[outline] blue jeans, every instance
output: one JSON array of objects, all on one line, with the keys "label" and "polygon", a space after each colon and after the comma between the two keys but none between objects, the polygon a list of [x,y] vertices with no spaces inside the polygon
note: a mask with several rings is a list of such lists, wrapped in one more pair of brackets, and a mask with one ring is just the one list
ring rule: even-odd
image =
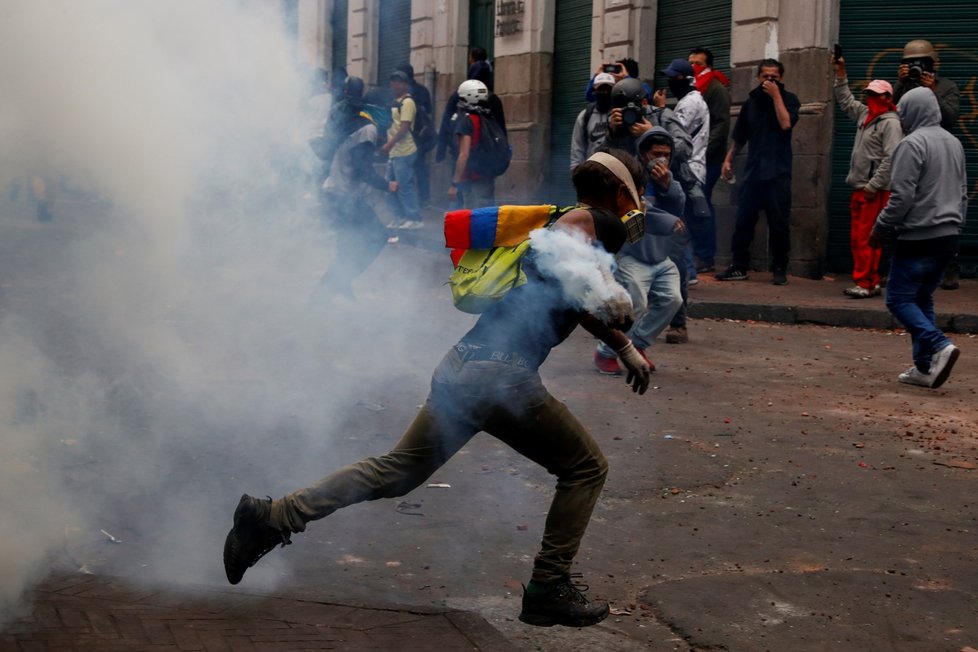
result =
[{"label": "blue jeans", "polygon": [[709,216],[697,219],[693,214],[691,203],[687,201],[684,220],[689,228],[692,239],[693,253],[700,262],[707,265],[713,265],[715,261],[716,249],[716,212],[712,202],[712,193],[715,186],[720,177],[721,164],[707,164],[706,181],[703,189],[709,209]]},{"label": "blue jeans", "polygon": [[913,361],[917,369],[923,373],[929,373],[933,354],[948,345],[950,341],[936,325],[934,308],[933,295],[953,254],[949,253],[937,256],[905,257],[894,256],[891,263],[886,291],[886,305],[892,315],[902,323],[911,336]]},{"label": "blue jeans", "polygon": [[[630,256],[622,256],[618,261],[615,277],[626,289],[630,295],[635,315],[634,323],[627,334],[635,346],[641,349],[645,349],[652,345],[658,336],[669,324],[683,303],[681,293],[680,272],[670,258],[656,264],[644,263]],[[611,358],[616,356],[615,350],[599,341],[598,350],[602,356]]]},{"label": "blue jeans", "polygon": [[414,220],[418,221],[422,219],[418,202],[417,193],[414,182],[415,162],[419,153],[415,152],[409,155],[389,158],[386,177],[388,181],[397,181],[398,189],[396,193],[390,196],[391,208],[396,220]]}]

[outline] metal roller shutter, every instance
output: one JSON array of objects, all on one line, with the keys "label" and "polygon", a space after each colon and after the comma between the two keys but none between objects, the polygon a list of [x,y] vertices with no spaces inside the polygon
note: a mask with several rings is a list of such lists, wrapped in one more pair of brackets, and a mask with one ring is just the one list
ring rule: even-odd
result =
[{"label": "metal roller shutter", "polygon": [[709,48],[714,54],[714,68],[729,73],[732,12],[730,0],[702,0],[694,4],[683,0],[660,0],[657,13],[656,40],[656,60],[652,62],[640,62],[642,75],[659,73],[674,58],[686,58],[690,50],[695,47]]},{"label": "metal roller shutter", "polygon": [[398,64],[409,62],[410,52],[411,0],[383,0],[377,4],[380,10],[379,23],[377,85],[386,86],[390,74]]},{"label": "metal roller shutter", "polygon": [[[870,79],[879,78],[895,82],[904,44],[911,39],[926,38],[937,48],[941,59],[940,75],[954,81],[962,91],[960,118],[954,133],[963,141],[967,159],[967,172],[970,185],[970,218],[963,234],[961,256],[962,275],[975,276],[978,271],[978,217],[974,212],[978,204],[978,124],[978,106],[968,88],[974,88],[978,55],[978,4],[972,0],[944,0],[922,4],[908,0],[892,0],[883,10],[877,0],[843,0],[841,4],[839,41],[846,59],[850,85],[856,95]],[[852,264],[849,242],[850,221],[848,206],[851,190],[845,183],[856,125],[837,111],[834,128],[828,262],[829,268],[841,272],[851,272]]]},{"label": "metal roller shutter", "polygon": [[348,0],[334,0],[332,10],[332,14],[330,22],[332,31],[332,39],[331,56],[332,66],[334,70],[347,67],[348,23]]},{"label": "metal roller shutter", "polygon": [[469,40],[468,47],[481,47],[486,50],[488,60],[492,62],[494,55],[495,21],[495,0],[469,0]]},{"label": "metal roller shutter", "polygon": [[590,54],[592,23],[592,0],[555,0],[556,7],[551,122],[551,140],[550,163],[551,196],[545,200],[561,204],[573,204],[576,198],[569,172],[569,153],[573,129],[577,115],[585,106],[585,90],[591,73],[590,64]]}]

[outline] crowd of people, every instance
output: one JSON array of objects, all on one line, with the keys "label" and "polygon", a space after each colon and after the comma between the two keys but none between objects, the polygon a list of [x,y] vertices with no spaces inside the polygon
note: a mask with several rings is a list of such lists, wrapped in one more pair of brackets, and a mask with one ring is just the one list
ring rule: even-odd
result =
[{"label": "crowd of people", "polygon": [[[638,63],[628,59],[600,66],[585,89],[591,103],[579,114],[572,134],[571,169],[592,153],[608,147],[620,148],[638,157],[647,168],[646,202],[649,209],[660,209],[675,218],[671,235],[664,232],[666,221],[649,218],[644,242],[619,252],[616,277],[632,295],[638,317],[629,334],[642,355],[668,323],[665,342],[688,342],[685,315],[689,286],[698,282],[697,274],[712,272],[719,281],[745,281],[749,278],[751,246],[761,211],[766,215],[773,285],[788,283],[792,186],[792,131],[799,120],[800,100],[783,86],[784,65],[775,59],[764,59],[756,68],[756,84],[742,105],[731,130],[728,78],[713,68],[713,54],[708,48],[693,48],[686,59],[674,59],[662,71],[668,87],[653,91],[637,78]],[[901,382],[935,388],[946,382],[959,350],[935,326],[933,299],[935,287],[958,288],[956,257],[967,204],[963,146],[950,132],[959,118],[959,91],[954,82],[938,75],[939,55],[929,40],[916,39],[906,44],[894,84],[879,78],[866,85],[863,104],[850,91],[841,47],[833,51],[834,90],[840,109],[858,124],[847,182],[851,187],[851,244],[854,285],[845,289],[846,296],[864,300],[881,294],[880,260],[884,238],[894,241],[885,305],[911,334],[914,366],[898,376]],[[734,182],[734,159],[746,147],[747,155],[736,182],[736,201],[729,267],[716,272],[716,215],[711,196],[720,177]],[[600,373],[621,374],[615,355],[600,343],[593,359]],[[676,101],[667,109],[667,91]]]},{"label": "crowd of people", "polygon": [[[392,451],[342,467],[307,487],[274,500],[242,495],[225,542],[223,561],[228,580],[236,585],[250,567],[312,522],[358,502],[401,496],[418,487],[480,431],[489,433],[557,476],[556,488],[529,583],[525,584],[520,621],[537,626],[588,626],[608,617],[608,603],[589,600],[571,578],[570,569],[607,474],[607,462],[586,428],[544,388],[537,369],[579,324],[599,340],[593,361],[600,373],[627,374],[626,384],[637,394],[645,393],[655,367],[645,352],[665,329],[675,342],[687,342],[685,308],[688,288],[700,273],[714,272],[721,281],[748,280],[751,242],[760,210],[767,214],[774,285],[786,284],[790,238],[792,131],[799,119],[800,99],[783,86],[784,65],[769,58],[757,65],[756,82],[730,131],[730,97],[726,77],[714,68],[711,50],[697,47],[662,69],[668,89],[653,90],[638,78],[638,63],[628,59],[600,65],[584,92],[589,103],[576,118],[570,160],[577,205],[557,212],[549,230],[585,245],[569,253],[616,289],[593,306],[576,301],[570,265],[549,267],[542,248],[529,247],[521,263],[525,279],[488,308],[435,369],[427,401]],[[853,287],[845,292],[858,300],[879,294],[879,248],[884,237],[894,240],[885,303],[911,334],[913,365],[899,376],[899,382],[933,388],[945,383],[960,352],[934,324],[933,294],[956,253],[967,201],[963,146],[948,130],[956,120],[957,88],[937,75],[937,53],[928,41],[913,41],[906,46],[896,85],[877,78],[866,85],[864,105],[849,90],[844,58],[838,50],[832,56],[836,97],[842,110],[858,124],[848,180],[852,188]],[[326,121],[338,136],[314,144],[328,169],[323,184],[324,203],[331,211],[340,251],[321,287],[350,293],[350,282],[383,246],[388,230],[362,199],[369,188],[386,195],[396,220],[389,228],[413,228],[420,221],[416,166],[423,153],[418,114],[431,99],[414,87],[410,69],[399,68],[390,74],[391,99],[383,109],[371,111],[360,79],[348,78]],[[450,197],[455,207],[493,205],[495,177],[504,169],[505,122],[483,51],[472,49],[468,78],[451,98],[438,135],[436,160],[452,154]],[[746,146],[748,153],[739,177],[731,265],[719,273],[715,271],[716,238],[712,191],[720,177],[732,178],[735,157]],[[373,168],[377,152],[387,154],[386,177]]]}]

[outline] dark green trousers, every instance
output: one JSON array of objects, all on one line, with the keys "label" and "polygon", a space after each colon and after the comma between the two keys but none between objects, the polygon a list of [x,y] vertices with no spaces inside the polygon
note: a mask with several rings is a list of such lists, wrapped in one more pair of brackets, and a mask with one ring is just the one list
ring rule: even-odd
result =
[{"label": "dark green trousers", "polygon": [[607,462],[593,438],[563,404],[549,394],[536,371],[516,364],[486,360],[465,360],[466,345],[460,345],[448,353],[434,373],[427,402],[392,451],[340,468],[315,484],[272,502],[272,526],[291,532],[303,531],[307,522],[325,517],[342,507],[369,500],[399,497],[418,487],[480,431],[487,432],[556,475],[556,490],[548,514],[540,550],[535,559],[532,580],[549,583],[568,574],[607,474]]}]

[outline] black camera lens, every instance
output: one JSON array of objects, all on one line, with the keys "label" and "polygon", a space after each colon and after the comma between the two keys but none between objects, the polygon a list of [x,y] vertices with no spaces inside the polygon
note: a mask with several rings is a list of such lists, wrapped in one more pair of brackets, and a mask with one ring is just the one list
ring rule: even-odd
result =
[{"label": "black camera lens", "polygon": [[917,64],[913,64],[909,66],[908,75],[909,79],[914,81],[918,81],[922,78],[923,69],[921,65]]},{"label": "black camera lens", "polygon": [[640,121],[641,121],[641,112],[639,108],[633,105],[630,105],[623,108],[621,112],[623,126],[630,127]]}]

